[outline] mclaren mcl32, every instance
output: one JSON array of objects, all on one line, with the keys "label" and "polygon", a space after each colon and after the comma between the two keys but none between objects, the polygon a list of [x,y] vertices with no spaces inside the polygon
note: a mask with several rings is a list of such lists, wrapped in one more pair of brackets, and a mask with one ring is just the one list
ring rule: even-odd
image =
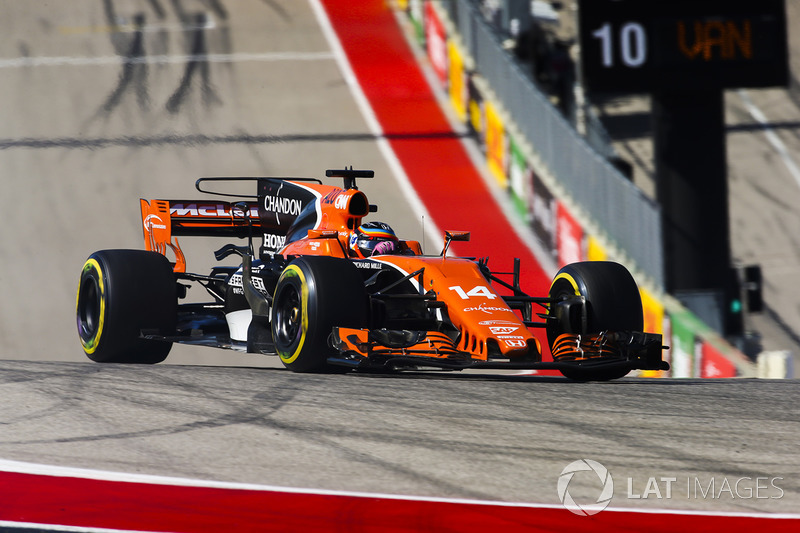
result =
[{"label": "mclaren mcl32", "polygon": [[[521,289],[518,259],[510,273],[490,272],[487,261],[448,256],[450,242],[470,239],[466,231],[446,231],[441,253],[425,255],[418,241],[400,239],[387,224],[362,220],[377,209],[357,187],[355,180],[374,176],[372,171],[347,169],[326,171],[328,177],[344,178],[341,187],[306,178],[201,178],[195,188],[217,200],[140,200],[145,250],[104,250],[93,253],[85,262],[80,277],[76,306],[78,337],[87,356],[95,362],[158,363],[166,358],[173,343],[204,345],[262,354],[276,354],[288,369],[298,372],[332,372],[345,370],[462,369],[472,368],[555,369],[574,380],[607,380],[621,377],[634,369],[666,370],[661,335],[643,332],[642,303],[636,282],[626,268],[614,262],[583,262],[566,265],[555,275],[547,295],[530,296]],[[188,273],[185,257],[176,237],[199,236],[238,239],[244,245],[226,244],[214,252],[218,264],[231,256],[235,264],[214,266],[208,274]],[[257,190],[253,196],[216,192],[230,181],[251,181]],[[201,285],[210,296],[199,302],[187,302],[188,287]],[[543,346],[531,330],[541,328],[553,360],[542,361]]]}]

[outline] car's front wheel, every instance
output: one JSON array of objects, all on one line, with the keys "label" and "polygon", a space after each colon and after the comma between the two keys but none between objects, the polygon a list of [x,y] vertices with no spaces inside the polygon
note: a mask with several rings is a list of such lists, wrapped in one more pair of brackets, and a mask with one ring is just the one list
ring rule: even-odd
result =
[{"label": "car's front wheel", "polygon": [[276,285],[271,312],[271,328],[276,349],[285,367],[296,372],[323,372],[335,370],[327,364],[327,358],[334,353],[328,342],[333,326],[361,328],[368,324],[367,295],[361,275],[350,260],[318,256],[305,256],[295,260],[284,269]]},{"label": "car's front wheel", "polygon": [[[643,331],[643,311],[641,299],[637,285],[631,274],[623,265],[612,262],[598,262],[572,263],[561,268],[554,278],[549,291],[549,297],[557,301],[563,301],[578,296],[585,297],[585,305],[557,317],[557,304],[551,304],[547,328],[547,336],[552,348],[557,338],[564,333],[571,333],[583,335],[597,334],[606,331],[614,332],[623,331]],[[577,366],[561,371],[565,376],[575,380],[583,381],[592,380],[603,381],[622,377],[628,373],[628,369],[598,369],[590,370]]]}]

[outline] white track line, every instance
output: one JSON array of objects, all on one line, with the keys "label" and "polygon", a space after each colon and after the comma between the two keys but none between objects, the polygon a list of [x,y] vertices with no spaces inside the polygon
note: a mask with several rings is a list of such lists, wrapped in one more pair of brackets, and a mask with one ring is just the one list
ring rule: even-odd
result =
[{"label": "white track line", "polygon": [[189,62],[229,63],[246,62],[314,61],[326,61],[335,59],[334,54],[325,52],[282,52],[182,55],[158,55],[138,57],[109,56],[91,57],[75,57],[67,56],[45,57],[24,57],[0,59],[0,68],[46,67],[73,66],[101,66],[125,64],[183,64]]},{"label": "white track line", "polygon": [[5,528],[13,528],[12,531],[18,531],[21,529],[34,529],[36,532],[45,531],[73,532],[78,533],[159,533],[151,530],[144,531],[125,529],[125,530],[76,526],[71,526],[42,523],[20,522],[6,521],[0,520],[0,529]]},{"label": "white track line", "polygon": [[309,0],[313,11],[353,97],[363,116],[371,133],[376,136],[378,147],[395,177],[397,183],[410,206],[417,220],[423,220],[425,237],[430,242],[439,242],[441,234],[432,217],[412,186],[406,173],[388,141],[383,136],[383,131],[381,126],[360,86],[339,40],[326,13],[319,0]]},{"label": "white track line", "polygon": [[396,500],[442,502],[483,505],[497,505],[511,507],[522,507],[563,509],[562,505],[491,501],[450,498],[421,497],[410,495],[403,495],[348,491],[327,490],[276,486],[247,483],[227,482],[119,472],[47,465],[10,460],[0,459],[0,473],[5,472],[56,477],[66,477],[92,480],[153,485],[256,491],[316,495],[339,496],[358,498],[375,498]]},{"label": "white track line", "polygon": [[[446,503],[472,505],[540,509],[566,509],[560,504],[544,504],[524,502],[512,502],[449,498],[443,498],[352,491],[341,491],[285,487],[245,483],[226,482],[106,471],[47,465],[0,459],[0,473],[6,472],[58,477],[68,477],[92,480],[158,485],[272,492],[296,494],[317,495],[423,502]],[[768,519],[800,519],[800,514],[788,513],[720,512],[608,507],[603,512],[618,512],[648,514],[664,514],[725,517],[742,517]]]},{"label": "white track line", "polygon": [[792,176],[800,188],[800,168],[795,162],[786,146],[780,138],[769,125],[769,121],[762,111],[754,104],[749,95],[744,89],[739,89],[738,93],[745,107],[752,117],[763,127],[764,133],[767,139],[781,158],[788,171]]}]

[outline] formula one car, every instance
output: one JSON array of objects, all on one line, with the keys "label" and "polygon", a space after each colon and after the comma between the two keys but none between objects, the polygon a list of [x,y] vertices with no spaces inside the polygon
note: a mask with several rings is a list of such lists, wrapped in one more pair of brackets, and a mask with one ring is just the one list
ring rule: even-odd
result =
[{"label": "formula one car", "polygon": [[[140,200],[146,250],[102,250],[91,255],[82,268],[76,304],[78,334],[86,355],[96,362],[159,363],[166,358],[173,343],[204,345],[262,354],[277,354],[288,369],[298,372],[322,372],[343,370],[464,369],[468,368],[555,369],[576,380],[607,380],[623,376],[633,369],[665,370],[661,335],[643,332],[642,304],[636,284],[625,267],[608,261],[568,264],[557,273],[547,296],[529,296],[520,289],[520,261],[515,259],[513,273],[490,272],[487,261],[448,256],[450,242],[469,240],[469,232],[446,231],[441,253],[425,256],[418,241],[399,239],[388,224],[361,220],[377,209],[356,186],[356,179],[373,177],[373,172],[351,169],[326,171],[328,177],[344,178],[343,188],[307,178],[200,178],[195,185],[199,192],[228,198],[224,201]],[[188,273],[178,236],[213,236],[246,239],[246,245],[225,244],[214,253],[217,261],[239,256],[234,266],[214,266],[208,274]],[[215,191],[234,181],[252,181],[258,190],[255,195],[228,194]],[[211,301],[179,303],[193,284],[205,287]],[[553,361],[542,361],[542,347],[529,328],[544,328]],[[261,240],[257,254],[254,239]]]}]

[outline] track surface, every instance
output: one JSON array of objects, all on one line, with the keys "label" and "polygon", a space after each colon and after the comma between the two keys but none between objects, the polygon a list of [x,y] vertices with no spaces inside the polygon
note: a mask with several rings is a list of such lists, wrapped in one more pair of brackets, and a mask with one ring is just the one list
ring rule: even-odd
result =
[{"label": "track surface", "polygon": [[[388,221],[404,237],[423,240],[420,220],[414,217],[365,123],[307,2],[297,1],[166,2],[78,0],[57,6],[0,0],[3,15],[0,48],[8,59],[0,60],[0,167],[3,173],[4,224],[0,225],[0,240],[4,247],[0,265],[4,304],[0,309],[0,359],[84,360],[75,333],[74,312],[78,275],[87,255],[100,248],[143,248],[138,198],[204,199],[192,186],[200,176],[324,176],[324,169],[348,166],[375,169],[377,178],[359,185],[380,210],[374,219]],[[183,239],[190,272],[207,272],[214,263],[212,252],[225,242]],[[220,362],[219,352],[176,348],[170,362]],[[227,357],[223,364],[252,362],[253,358]],[[136,13],[145,17],[139,32],[133,24]],[[192,60],[199,52],[211,55],[210,61]],[[198,25],[195,14],[206,16],[205,25]]]},{"label": "track surface", "polygon": [[[627,379],[611,383],[579,384],[562,379],[470,374],[435,374],[308,376],[277,369],[170,366],[141,367],[43,362],[4,362],[0,376],[0,396],[14,400],[2,403],[0,458],[118,471],[298,487],[558,504],[556,484],[563,467],[580,458],[594,459],[608,468],[615,482],[613,506],[760,512],[795,512],[800,504],[800,457],[796,444],[800,438],[800,417],[792,406],[800,388],[796,381],[662,381]],[[740,494],[758,478],[784,478],[760,494],[769,498],[696,497],[695,478],[707,489],[713,477],[717,497],[726,477],[730,485],[740,478]],[[632,478],[632,494],[643,494],[650,478],[675,477],[672,498],[628,499],[627,478]],[[587,503],[598,496],[598,479],[576,477],[570,487],[572,496]]]},{"label": "track surface", "polygon": [[[575,384],[562,379],[473,374],[300,376],[275,368],[272,360],[196,348],[177,348],[168,361],[226,365],[133,367],[89,364],[82,358],[74,331],[74,292],[80,267],[91,250],[113,247],[141,248],[137,197],[194,197],[190,184],[201,175],[319,175],[322,169],[352,164],[392,176],[356,106],[307,3],[289,2],[80,2],[39,8],[27,3],[3,2],[2,49],[17,54],[0,62],[0,88],[7,97],[0,105],[0,157],[8,222],[0,227],[4,251],[0,264],[5,303],[0,309],[0,395],[0,458],[131,472],[303,487],[557,503],[556,482],[564,466],[582,457],[602,462],[617,480],[613,505],[768,512],[794,511],[799,505],[797,382],[624,380],[605,384]],[[386,178],[362,185],[385,219],[404,235],[421,238],[421,227],[394,181]],[[683,488],[690,476],[706,486],[746,478],[781,478],[764,498],[694,497]],[[678,478],[673,499],[627,499],[626,480],[631,477],[633,494],[642,494],[650,478]],[[213,244],[200,242],[188,248],[190,269],[201,271],[211,265]],[[572,496],[590,498],[597,488],[576,478]],[[218,55],[206,64],[186,57],[200,50]],[[147,16],[140,33],[128,24],[139,11]],[[134,60],[144,55],[170,58],[145,65]],[[188,14],[206,12],[204,27]]]}]

